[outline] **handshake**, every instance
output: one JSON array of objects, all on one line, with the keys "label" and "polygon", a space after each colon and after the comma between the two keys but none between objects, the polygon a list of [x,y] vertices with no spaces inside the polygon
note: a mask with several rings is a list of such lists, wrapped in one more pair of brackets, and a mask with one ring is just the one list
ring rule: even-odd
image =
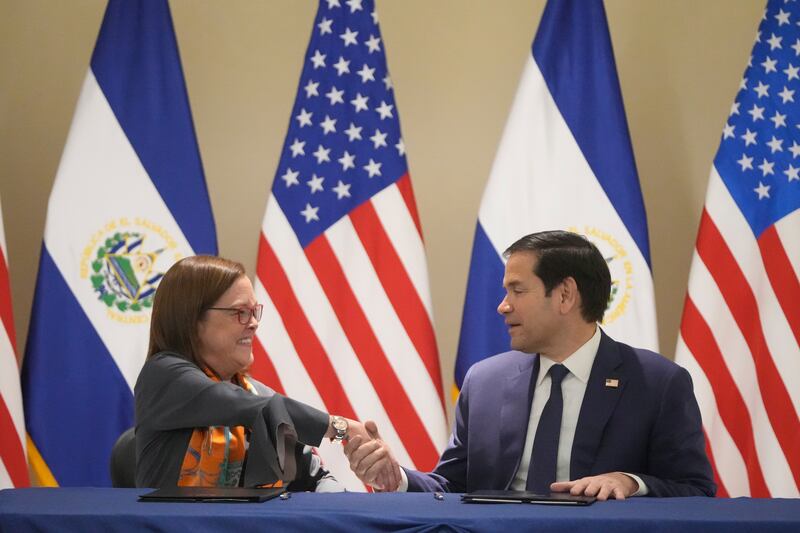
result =
[{"label": "handshake", "polygon": [[353,420],[348,420],[347,439],[344,444],[344,452],[349,461],[351,469],[361,481],[379,491],[391,492],[397,490],[401,482],[401,475],[399,465],[387,443],[381,438],[376,425],[374,421],[361,422]]}]

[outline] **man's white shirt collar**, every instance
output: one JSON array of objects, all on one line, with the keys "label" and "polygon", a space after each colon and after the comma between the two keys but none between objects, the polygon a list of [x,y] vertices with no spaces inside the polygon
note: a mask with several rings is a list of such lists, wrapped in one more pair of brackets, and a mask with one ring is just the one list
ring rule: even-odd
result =
[{"label": "man's white shirt collar", "polygon": [[[565,359],[562,364],[568,369],[571,374],[585,384],[587,384],[590,376],[592,367],[598,350],[601,338],[601,329],[597,325],[594,335],[585,343],[572,354]],[[549,370],[556,362],[544,356],[540,356],[540,368],[537,380],[537,386],[541,385]]]}]

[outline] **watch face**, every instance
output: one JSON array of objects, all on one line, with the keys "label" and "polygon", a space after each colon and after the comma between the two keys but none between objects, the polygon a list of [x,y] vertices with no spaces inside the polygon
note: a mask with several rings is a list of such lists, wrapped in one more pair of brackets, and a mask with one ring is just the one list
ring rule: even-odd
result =
[{"label": "watch face", "polygon": [[340,417],[334,417],[332,422],[332,426],[337,430],[340,431],[346,431],[348,427],[347,421],[344,418]]}]

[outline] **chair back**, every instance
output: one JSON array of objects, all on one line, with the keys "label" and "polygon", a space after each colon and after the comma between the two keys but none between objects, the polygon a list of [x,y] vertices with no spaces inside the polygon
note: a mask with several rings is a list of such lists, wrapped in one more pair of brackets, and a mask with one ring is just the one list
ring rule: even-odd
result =
[{"label": "chair back", "polygon": [[110,470],[112,486],[116,488],[135,488],[136,459],[134,427],[131,427],[121,434],[112,448],[110,463]]}]

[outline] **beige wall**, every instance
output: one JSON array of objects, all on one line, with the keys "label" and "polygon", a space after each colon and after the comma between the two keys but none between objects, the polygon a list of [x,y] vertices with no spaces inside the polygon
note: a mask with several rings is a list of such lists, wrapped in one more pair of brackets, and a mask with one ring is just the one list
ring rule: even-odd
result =
[{"label": "beige wall", "polygon": [[[540,0],[382,0],[378,8],[427,247],[435,320],[446,387],[451,381],[471,245],[479,201],[544,2]],[[711,161],[748,56],[765,1],[761,0],[607,0],[607,13],[649,221],[662,352],[672,358],[695,236]],[[221,255],[241,259],[252,273],[260,224],[289,117],[317,2],[310,0],[171,0],[172,11],[217,226]],[[0,0],[0,186],[20,353],[24,348],[48,197],[105,6],[105,0]]]}]

